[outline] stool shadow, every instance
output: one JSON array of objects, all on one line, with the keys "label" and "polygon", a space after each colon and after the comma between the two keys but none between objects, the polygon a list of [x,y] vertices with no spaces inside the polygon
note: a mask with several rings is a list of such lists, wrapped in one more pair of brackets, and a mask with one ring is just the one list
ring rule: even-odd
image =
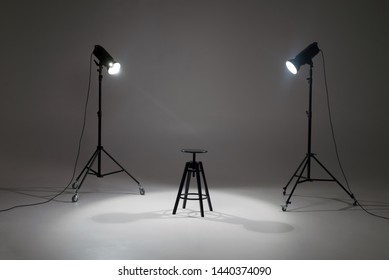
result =
[{"label": "stool shadow", "polygon": [[282,222],[267,220],[254,220],[229,214],[222,213],[218,212],[207,212],[207,219],[214,221],[238,225],[242,225],[246,229],[254,232],[267,233],[285,233],[294,230],[294,227],[288,224]]},{"label": "stool shadow", "polygon": [[267,220],[254,220],[214,211],[210,212],[206,212],[206,217],[202,218],[199,213],[200,212],[188,209],[185,211],[175,215],[171,215],[171,210],[165,210],[140,213],[135,213],[117,212],[101,214],[93,216],[92,219],[94,222],[111,224],[124,223],[131,223],[142,220],[157,220],[164,219],[169,220],[180,219],[197,218],[209,222],[216,222],[229,224],[233,225],[242,226],[247,230],[254,232],[269,234],[285,233],[294,230],[294,227],[288,224],[280,222]]}]

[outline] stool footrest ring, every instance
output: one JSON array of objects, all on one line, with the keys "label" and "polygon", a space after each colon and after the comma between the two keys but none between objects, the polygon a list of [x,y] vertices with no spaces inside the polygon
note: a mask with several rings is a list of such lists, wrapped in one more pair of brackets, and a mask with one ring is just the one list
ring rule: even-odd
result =
[{"label": "stool footrest ring", "polygon": [[[185,194],[181,194],[180,197],[181,199],[192,200],[200,200],[200,197],[198,193],[189,193]],[[202,200],[207,199],[208,199],[208,196],[206,194],[202,194]],[[197,196],[197,198],[195,197],[193,198],[187,197],[191,195],[192,196]]]}]

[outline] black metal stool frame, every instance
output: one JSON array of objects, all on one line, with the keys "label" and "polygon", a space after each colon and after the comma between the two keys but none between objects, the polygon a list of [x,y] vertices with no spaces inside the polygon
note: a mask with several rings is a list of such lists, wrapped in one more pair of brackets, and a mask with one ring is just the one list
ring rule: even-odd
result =
[{"label": "black metal stool frame", "polygon": [[[176,214],[180,199],[183,199],[183,209],[187,208],[186,207],[187,200],[199,200],[201,216],[204,217],[204,213],[203,200],[207,199],[210,211],[213,211],[212,205],[210,197],[207,183],[202,162],[200,161],[196,161],[196,153],[203,153],[207,151],[193,150],[182,150],[182,152],[192,153],[193,157],[192,161],[186,162],[183,174],[178,192],[175,203],[173,211],[173,215]],[[191,177],[196,177],[197,181],[197,185],[198,193],[189,193],[189,189],[190,185]],[[202,177],[204,185],[205,191],[205,196],[202,192],[201,181]],[[183,188],[185,183],[185,191],[182,195]],[[191,195],[198,196],[194,198],[190,198]],[[200,174],[202,175],[200,179]]]}]

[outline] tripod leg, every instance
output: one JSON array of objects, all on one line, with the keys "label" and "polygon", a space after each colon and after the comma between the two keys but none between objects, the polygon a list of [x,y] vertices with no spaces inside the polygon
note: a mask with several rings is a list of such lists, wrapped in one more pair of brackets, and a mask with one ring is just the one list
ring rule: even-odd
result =
[{"label": "tripod leg", "polygon": [[[90,164],[92,160],[96,157],[96,153],[100,152],[98,150],[97,148],[96,150],[90,158],[87,163],[84,167],[83,169],[78,176],[75,181],[72,185],[73,190],[74,189],[76,189],[82,184],[79,184],[79,180],[84,173],[88,168],[88,166],[92,166]],[[90,168],[89,169],[90,171]]]},{"label": "tripod leg", "polygon": [[308,160],[309,155],[307,154],[304,158],[302,162],[299,165],[296,171],[295,171],[290,179],[286,185],[283,189],[283,195],[287,194],[286,193],[286,191],[289,185],[298,172],[299,170],[306,160]]},{"label": "tripod leg", "polygon": [[[282,206],[282,211],[286,211],[287,208],[290,203],[291,203],[290,200],[297,186],[300,182],[300,180],[304,171],[307,167],[308,165],[308,160],[307,160],[302,168],[297,180],[296,181],[292,190],[288,197],[284,206]],[[307,157],[306,159],[308,159]]]},{"label": "tripod leg", "polygon": [[179,202],[184,184],[186,176],[188,172],[189,164],[191,163],[187,162],[185,166],[183,174],[180,185],[177,195],[174,207],[172,214],[175,215],[176,213]]},{"label": "tripod leg", "polygon": [[[83,172],[84,174],[81,181],[78,185],[72,198],[73,203],[74,202],[77,202],[79,197],[78,192],[87,176],[88,175],[91,168],[97,157],[101,152],[101,150],[97,149],[96,151],[88,162],[88,165],[85,166]],[[82,174],[81,172],[80,176]],[[85,173],[84,171],[85,169]]]},{"label": "tripod leg", "polygon": [[331,173],[317,158],[315,155],[312,155],[312,156],[316,161],[328,174],[347,194],[354,200],[354,206],[358,205],[357,204],[357,201],[352,193],[345,188]]},{"label": "tripod leg", "polygon": [[144,189],[141,185],[139,181],[132,176],[128,171],[113,158],[103,147],[103,152],[115,163],[130,177],[138,184],[139,190],[141,195],[143,195],[145,194],[145,190]]},{"label": "tripod leg", "polygon": [[202,175],[205,188],[205,190],[207,198],[210,211],[213,211],[213,209],[210,196],[207,183],[205,175],[203,166],[202,162],[199,162],[200,166],[200,172]]}]

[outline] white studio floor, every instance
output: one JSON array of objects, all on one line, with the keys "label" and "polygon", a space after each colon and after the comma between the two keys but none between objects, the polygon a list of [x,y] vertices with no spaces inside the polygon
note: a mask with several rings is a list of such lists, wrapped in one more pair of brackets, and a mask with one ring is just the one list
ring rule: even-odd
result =
[{"label": "white studio floor", "polygon": [[[174,185],[163,185],[155,183],[143,183],[147,195],[140,196],[136,185],[120,180],[104,178],[100,183],[97,178],[89,180],[80,191],[80,197],[77,203],[70,203],[73,190],[69,190],[55,201],[43,205],[17,209],[0,213],[0,259],[139,259],[344,259],[389,259],[389,221],[372,217],[353,205],[351,200],[337,185],[316,183],[299,185],[287,212],[282,212],[280,206],[286,199],[282,194],[282,186],[262,186],[210,187],[214,212],[206,211],[205,218],[200,218],[198,201],[189,201],[186,210],[179,208],[176,216],[171,215],[178,187]],[[0,201],[2,209],[19,204],[42,201],[42,197],[49,197],[62,189],[45,187],[39,188],[27,188],[14,189],[0,188]],[[389,216],[389,198],[370,186],[368,191],[361,185],[353,193],[359,192],[366,197],[357,199],[368,209],[378,214]]]}]

